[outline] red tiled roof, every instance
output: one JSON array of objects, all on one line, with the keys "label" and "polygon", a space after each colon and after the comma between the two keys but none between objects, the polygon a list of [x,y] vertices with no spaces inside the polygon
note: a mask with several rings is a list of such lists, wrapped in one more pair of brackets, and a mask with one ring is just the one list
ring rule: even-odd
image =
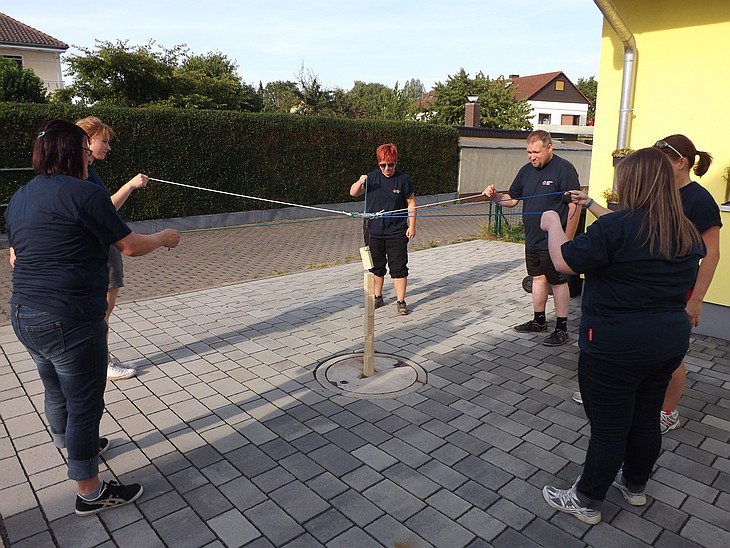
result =
[{"label": "red tiled roof", "polygon": [[522,77],[516,77],[508,79],[513,82],[512,87],[516,97],[519,99],[529,99],[535,94],[542,89],[558,76],[563,74],[561,71],[547,73]]},{"label": "red tiled roof", "polygon": [[0,13],[0,45],[22,46],[53,49],[61,49],[65,50],[70,47],[59,40],[20,22],[5,14]]}]

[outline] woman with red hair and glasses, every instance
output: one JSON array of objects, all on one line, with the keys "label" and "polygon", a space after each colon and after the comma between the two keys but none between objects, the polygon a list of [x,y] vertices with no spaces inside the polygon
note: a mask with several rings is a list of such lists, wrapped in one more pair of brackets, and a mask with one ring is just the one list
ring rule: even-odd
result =
[{"label": "woman with red hair and glasses", "polygon": [[392,215],[382,215],[364,219],[364,243],[369,246],[374,267],[370,271],[375,275],[375,308],[383,307],[384,303],[382,293],[387,262],[388,269],[393,280],[397,299],[396,307],[398,315],[403,316],[409,314],[405,299],[408,272],[407,263],[408,259],[407,250],[408,242],[416,235],[416,201],[411,181],[407,175],[396,168],[398,157],[398,151],[394,144],[388,143],[377,147],[376,154],[379,169],[362,176],[350,187],[350,195],[355,197],[365,194],[366,213],[389,212],[398,212]]}]

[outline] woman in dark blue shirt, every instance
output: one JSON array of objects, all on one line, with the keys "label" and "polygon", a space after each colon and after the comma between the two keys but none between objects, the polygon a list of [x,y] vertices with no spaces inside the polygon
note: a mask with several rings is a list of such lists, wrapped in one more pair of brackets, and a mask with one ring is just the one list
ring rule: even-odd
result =
[{"label": "woman in dark blue shirt", "polygon": [[579,386],[592,431],[582,474],[571,488],[562,490],[548,485],[543,490],[544,499],[555,509],[572,514],[585,523],[594,524],[601,521],[600,507],[612,483],[632,506],[646,504],[644,489],[661,449],[661,433],[657,419],[672,372],[679,366],[688,347],[691,325],[685,309],[687,293],[695,280],[698,263],[705,252],[699,232],[685,216],[670,164],[666,156],[654,147],[640,150],[620,162],[615,173],[621,210],[602,217],[571,242],[565,236],[556,213],[549,210],[543,214],[541,226],[548,234],[549,250],[557,271],[585,274],[579,342]]},{"label": "woman in dark blue shirt", "polygon": [[42,127],[34,144],[33,167],[37,176],[17,191],[9,202],[5,215],[13,268],[13,286],[10,313],[15,334],[34,360],[44,387],[44,408],[54,445],[68,450],[68,477],[77,482],[76,514],[88,515],[134,501],[143,493],[140,484],[123,485],[99,480],[99,454],[109,447],[109,440],[99,437],[99,427],[104,407],[107,361],[107,325],[105,321],[108,246],[113,245],[126,255],[143,255],[161,246],[174,247],[179,243],[179,231],[168,229],[149,235],[135,235],[119,216],[104,189],[86,180],[91,151],[87,134],[72,122],[54,119]]}]

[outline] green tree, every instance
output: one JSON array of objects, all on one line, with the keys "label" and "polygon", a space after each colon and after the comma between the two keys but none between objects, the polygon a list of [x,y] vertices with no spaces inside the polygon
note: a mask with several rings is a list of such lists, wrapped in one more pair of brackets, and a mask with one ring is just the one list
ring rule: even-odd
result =
[{"label": "green tree", "polygon": [[[339,111],[343,111],[346,117],[402,121],[415,119],[416,108],[414,104],[417,99],[423,95],[423,86],[420,81],[414,79],[406,82],[401,90],[397,81],[394,88],[378,83],[365,83],[357,80],[350,91],[346,92],[342,98],[335,96]],[[346,108],[341,108],[340,101],[345,101]]]},{"label": "green tree", "polygon": [[54,93],[54,100],[65,102],[76,100],[86,105],[144,107],[204,108],[208,109],[256,111],[262,109],[261,100],[253,87],[244,83],[238,75],[236,64],[220,52],[192,56],[184,44],[167,49],[158,46],[152,41],[143,46],[129,46],[126,41],[109,42],[97,41],[96,50],[82,49],[83,55],[71,55],[66,59],[73,82],[69,87]]},{"label": "green tree", "polygon": [[260,83],[259,88],[259,95],[262,97],[263,111],[268,112],[284,112],[288,113],[299,103],[298,88],[296,82],[286,81],[276,81],[274,82],[269,82],[264,88]]},{"label": "green tree", "polygon": [[435,99],[426,113],[425,119],[432,123],[451,125],[463,125],[465,120],[465,106],[468,96],[477,96],[480,107],[480,122],[482,127],[501,129],[528,130],[532,128],[528,118],[532,110],[525,100],[518,100],[509,88],[508,81],[502,77],[491,79],[480,72],[471,79],[463,68],[455,75],[450,75],[445,83],[437,82],[435,89]]},{"label": "green tree", "polygon": [[298,87],[297,96],[300,102],[296,107],[296,113],[304,115],[330,115],[334,114],[334,102],[333,91],[324,89],[317,75],[307,69],[302,64],[298,76]]},{"label": "green tree", "polygon": [[594,75],[587,78],[579,78],[577,81],[577,88],[592,102],[588,109],[587,120],[591,122],[595,121],[595,115],[597,96],[598,82],[594,79]]},{"label": "green tree", "polygon": [[0,57],[0,101],[11,102],[34,103],[47,103],[46,91],[42,80],[30,69],[23,68],[13,60],[2,57]]}]

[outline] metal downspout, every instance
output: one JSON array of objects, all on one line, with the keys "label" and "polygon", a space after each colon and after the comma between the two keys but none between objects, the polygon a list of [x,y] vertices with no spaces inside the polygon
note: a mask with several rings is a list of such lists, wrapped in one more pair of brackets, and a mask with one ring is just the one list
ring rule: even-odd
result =
[{"label": "metal downspout", "polygon": [[617,149],[627,148],[631,113],[633,112],[632,104],[634,91],[635,77],[635,68],[637,52],[634,36],[625,23],[611,0],[593,0],[596,5],[624,45],[624,55],[622,84],[617,141]]}]

